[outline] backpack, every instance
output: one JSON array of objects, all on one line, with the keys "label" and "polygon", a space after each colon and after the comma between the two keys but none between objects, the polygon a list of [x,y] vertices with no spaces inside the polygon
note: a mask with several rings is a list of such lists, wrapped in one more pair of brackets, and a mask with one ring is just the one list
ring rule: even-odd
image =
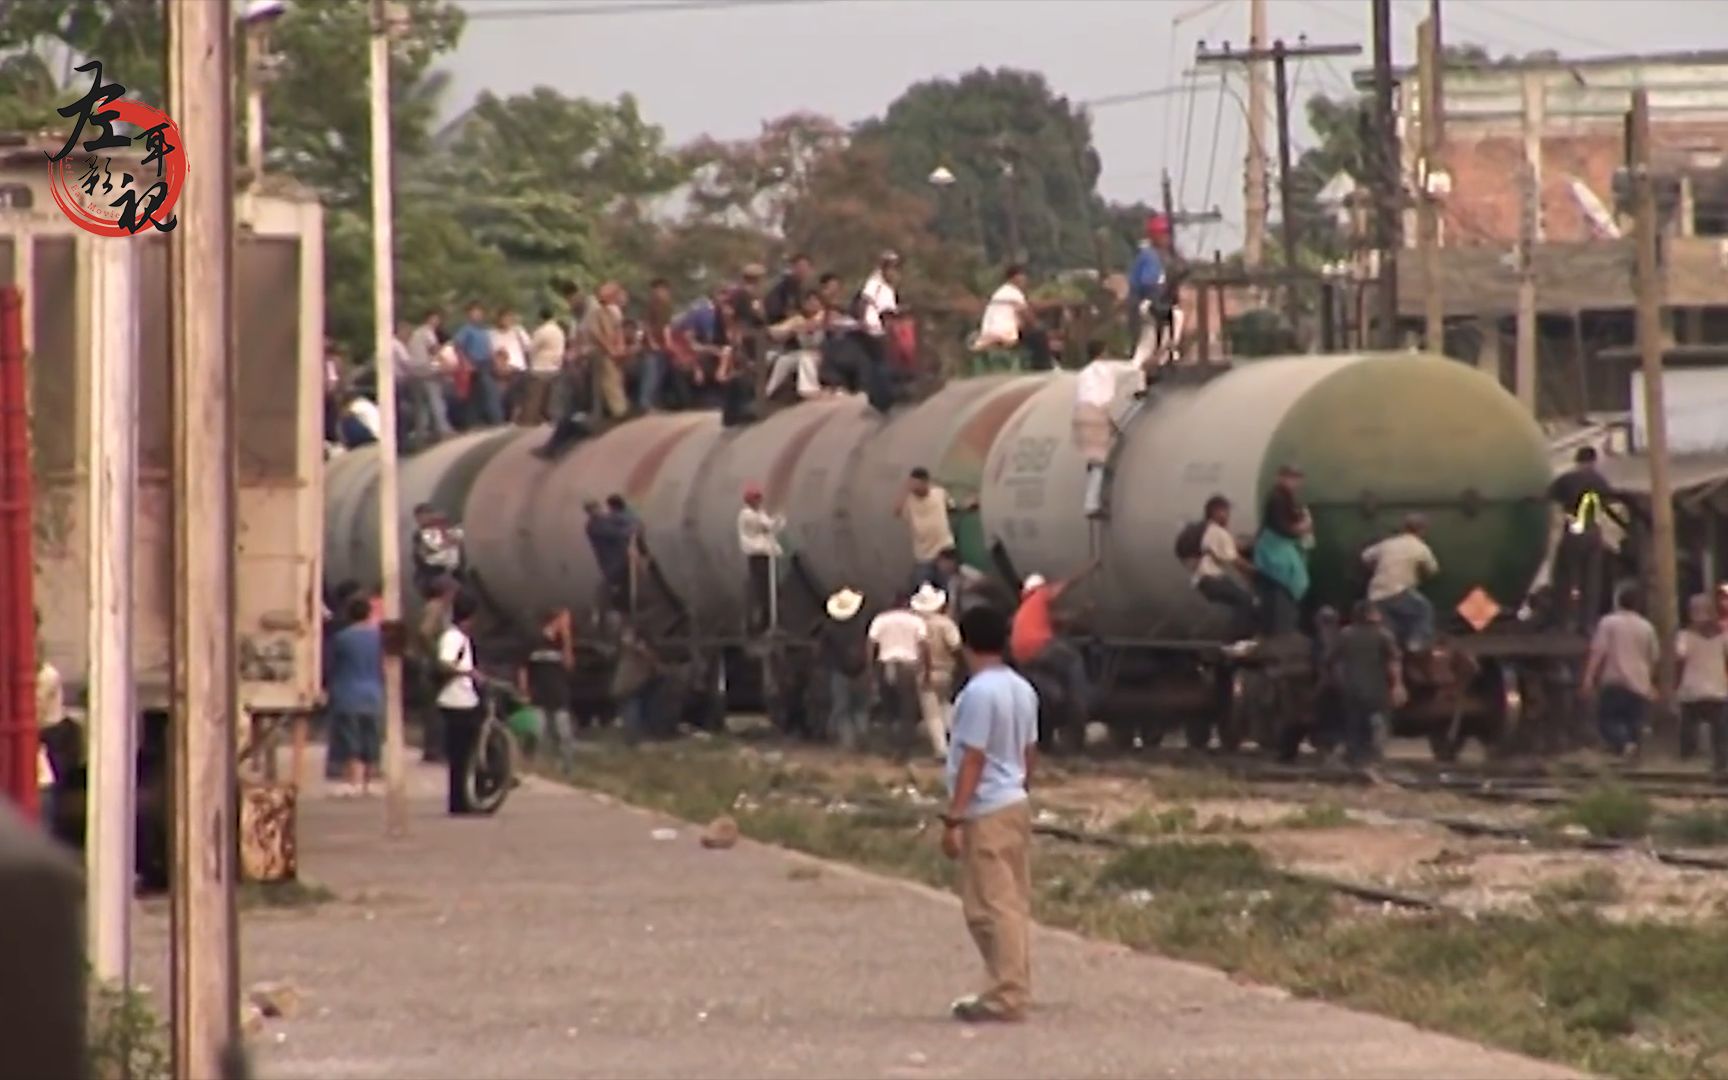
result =
[{"label": "backpack", "polygon": [[1202,540],[1207,524],[1204,519],[1186,524],[1177,534],[1174,545],[1174,552],[1177,559],[1185,562],[1199,560],[1202,554]]}]

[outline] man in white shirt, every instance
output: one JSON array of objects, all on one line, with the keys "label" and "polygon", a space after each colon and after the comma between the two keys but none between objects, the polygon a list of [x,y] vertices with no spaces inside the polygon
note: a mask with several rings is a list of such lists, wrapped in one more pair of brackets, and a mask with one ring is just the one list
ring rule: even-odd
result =
[{"label": "man in white shirt", "polygon": [[520,324],[520,318],[513,308],[500,309],[497,325],[492,334],[492,347],[496,360],[495,369],[501,385],[500,391],[506,417],[519,416],[522,397],[526,389],[530,344],[527,332]]},{"label": "man in white shirt", "polygon": [[566,331],[549,307],[540,312],[541,321],[530,336],[528,346],[528,376],[517,417],[519,424],[536,425],[549,420],[547,408],[553,386],[562,374],[567,343]]},{"label": "man in white shirt", "polygon": [[442,717],[448,775],[447,811],[453,816],[477,812],[468,797],[466,777],[477,748],[483,713],[473,642],[469,634],[476,605],[470,594],[458,593],[454,600],[450,624],[438,639],[437,664],[440,682],[436,703]]},{"label": "man in white shirt", "polygon": [[1424,652],[1432,645],[1435,617],[1432,603],[1421,591],[1421,583],[1439,572],[1438,560],[1423,538],[1427,522],[1422,515],[1413,513],[1406,517],[1400,532],[1367,548],[1363,553],[1363,562],[1372,570],[1367,599],[1378,607],[1401,647],[1410,652]]},{"label": "man in white shirt", "polygon": [[442,439],[453,434],[443,384],[444,374],[440,364],[440,340],[441,312],[432,309],[424,315],[422,322],[412,329],[406,340],[409,399],[414,411],[414,430],[419,435]]},{"label": "man in white shirt", "polygon": [[919,713],[918,687],[926,681],[930,667],[929,631],[925,620],[909,608],[909,595],[897,595],[893,607],[877,615],[868,627],[867,636],[878,677],[881,697],[896,735],[908,732]]},{"label": "man in white shirt", "polygon": [[900,270],[900,257],[890,250],[880,257],[877,270],[868,277],[860,290],[856,307],[862,330],[861,338],[868,354],[863,380],[871,406],[885,413],[893,403],[893,391],[889,376],[887,350],[888,320],[901,314],[897,292]]},{"label": "man in white shirt", "polygon": [[1023,266],[1014,265],[1007,269],[1003,282],[991,296],[984,310],[975,347],[980,350],[1016,348],[1020,344],[1022,326],[1030,319],[1030,310],[1025,290],[1028,283],[1027,274]]},{"label": "man in white shirt", "polygon": [[1205,504],[1203,531],[1200,537],[1200,555],[1194,569],[1192,583],[1198,592],[1209,601],[1231,611],[1233,641],[1251,636],[1255,622],[1256,605],[1253,593],[1246,584],[1253,572],[1252,564],[1244,557],[1229,527],[1231,508],[1230,501],[1221,495],[1213,495]]},{"label": "man in white shirt", "polygon": [[740,549],[746,560],[748,573],[748,631],[753,634],[765,631],[769,626],[772,607],[772,588],[777,560],[783,555],[779,535],[786,525],[784,519],[767,511],[764,506],[764,494],[760,486],[753,483],[746,486],[743,494],[744,504],[739,511],[737,525]]},{"label": "man in white shirt", "polygon": [[1073,437],[1087,464],[1087,483],[1083,511],[1090,517],[1101,516],[1104,510],[1104,489],[1105,467],[1116,430],[1111,411],[1124,379],[1130,376],[1136,365],[1131,361],[1105,359],[1103,343],[1095,341],[1088,343],[1088,362],[1076,377],[1076,396],[1073,420]]}]

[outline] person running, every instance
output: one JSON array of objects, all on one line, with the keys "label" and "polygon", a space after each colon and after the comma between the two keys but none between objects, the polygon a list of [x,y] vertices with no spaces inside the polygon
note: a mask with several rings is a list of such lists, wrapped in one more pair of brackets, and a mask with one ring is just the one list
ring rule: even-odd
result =
[{"label": "person running", "polygon": [[970,679],[956,701],[945,775],[950,798],[943,822],[942,851],[959,864],[958,887],[966,923],[986,969],[987,987],[982,993],[960,998],[951,1005],[952,1016],[964,1022],[1017,1021],[1024,1018],[1031,996],[1030,959],[1032,890],[1030,869],[1031,825],[1029,787],[1037,762],[1038,699],[1031,685],[1004,662],[1010,629],[1004,615],[986,607],[964,614],[958,627]]},{"label": "person running", "polygon": [[919,699],[921,719],[936,758],[941,761],[946,756],[949,724],[949,708],[961,645],[957,623],[946,613],[948,598],[942,590],[926,583],[911,597],[910,608],[926,623],[926,645],[929,661],[919,685]]},{"label": "person running", "polygon": [[868,725],[870,655],[866,624],[857,618],[865,598],[855,590],[843,588],[829,597],[825,606],[827,618],[818,631],[818,653],[828,677],[830,711],[828,728],[830,736],[845,750],[855,750],[862,744]]},{"label": "person running", "polygon": [[1595,695],[1600,735],[1610,753],[1629,759],[1638,757],[1643,725],[1655,695],[1654,675],[1659,649],[1655,629],[1642,613],[1642,596],[1636,589],[1627,588],[1618,597],[1616,611],[1598,621],[1580,689],[1585,696]]}]

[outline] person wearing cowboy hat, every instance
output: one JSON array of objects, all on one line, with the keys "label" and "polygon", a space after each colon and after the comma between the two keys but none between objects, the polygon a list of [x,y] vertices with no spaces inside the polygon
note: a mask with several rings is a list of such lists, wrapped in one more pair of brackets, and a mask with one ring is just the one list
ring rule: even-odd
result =
[{"label": "person wearing cowboy hat", "polygon": [[857,617],[864,603],[863,595],[849,588],[843,588],[830,596],[826,603],[827,618],[818,631],[818,655],[828,676],[830,705],[829,733],[844,749],[851,750],[859,746],[867,726],[869,695],[869,649],[865,623]]},{"label": "person wearing cowboy hat", "polygon": [[743,492],[743,505],[738,513],[737,528],[741,552],[746,559],[748,574],[748,631],[753,634],[766,630],[770,624],[772,580],[776,562],[783,554],[778,534],[785,528],[785,518],[769,513],[764,506],[764,491],[754,482],[746,485]]},{"label": "person wearing cowboy hat", "polygon": [[909,729],[908,715],[917,710],[918,689],[923,683],[929,668],[928,632],[924,620],[909,608],[910,594],[898,594],[892,606],[872,618],[867,634],[880,683],[881,701],[885,703],[890,721],[897,735]]},{"label": "person wearing cowboy hat", "polygon": [[948,600],[947,593],[926,581],[911,598],[910,608],[923,619],[927,633],[926,643],[929,661],[919,685],[919,699],[921,718],[937,758],[945,761],[951,695],[961,643],[958,626],[946,612]]}]

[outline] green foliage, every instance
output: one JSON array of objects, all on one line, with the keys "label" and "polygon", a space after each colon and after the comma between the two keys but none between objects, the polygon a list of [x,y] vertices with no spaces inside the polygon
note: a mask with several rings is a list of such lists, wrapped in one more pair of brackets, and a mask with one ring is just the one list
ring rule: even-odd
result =
[{"label": "green foliage", "polygon": [[1186,832],[1196,831],[1198,827],[1198,818],[1193,806],[1180,805],[1161,811],[1154,811],[1144,806],[1113,823],[1110,831],[1118,835],[1151,837],[1166,836]]},{"label": "green foliage", "polygon": [[167,1080],[171,1065],[166,1033],[148,998],[138,991],[101,983],[91,977],[86,1026],[90,1073],[95,1080]]},{"label": "green foliage", "polygon": [[1101,887],[1121,890],[1140,889],[1158,890],[1175,889],[1210,892],[1262,888],[1276,880],[1258,850],[1240,840],[1226,843],[1201,843],[1171,842],[1130,848],[1114,856],[1098,873],[1097,882]]},{"label": "green foliage", "polygon": [[1537,891],[1533,897],[1539,907],[1550,909],[1563,908],[1570,905],[1593,906],[1612,903],[1620,899],[1623,891],[1617,876],[1613,871],[1602,867],[1590,867],[1571,876],[1553,881]]},{"label": "green foliage", "polygon": [[1655,828],[1656,835],[1665,842],[1685,846],[1710,847],[1728,845],[1728,810],[1697,809],[1659,821]]},{"label": "green foliage", "polygon": [[[939,79],[915,84],[890,105],[885,115],[860,127],[857,140],[882,146],[888,156],[890,180],[902,191],[929,191],[928,176],[938,165],[947,167],[957,179],[941,197],[933,222],[935,237],[945,244],[969,246],[993,266],[1023,259],[1040,275],[1075,267],[1096,267],[1101,253],[1095,228],[1102,222],[1102,204],[1095,192],[1101,164],[1092,142],[1091,122],[1083,110],[1053,92],[1041,74],[1010,69],[977,70],[954,81]],[[1017,231],[1023,251],[1012,250]]]},{"label": "green foliage", "polygon": [[1350,824],[1351,817],[1344,807],[1329,799],[1304,804],[1301,809],[1291,813],[1279,821],[1279,827],[1287,829],[1326,829],[1339,828]]},{"label": "green foliage", "polygon": [[1620,840],[1640,838],[1647,835],[1654,812],[1651,802],[1644,794],[1621,785],[1610,783],[1592,789],[1581,796],[1556,816],[1557,824],[1581,826],[1593,837]]}]

